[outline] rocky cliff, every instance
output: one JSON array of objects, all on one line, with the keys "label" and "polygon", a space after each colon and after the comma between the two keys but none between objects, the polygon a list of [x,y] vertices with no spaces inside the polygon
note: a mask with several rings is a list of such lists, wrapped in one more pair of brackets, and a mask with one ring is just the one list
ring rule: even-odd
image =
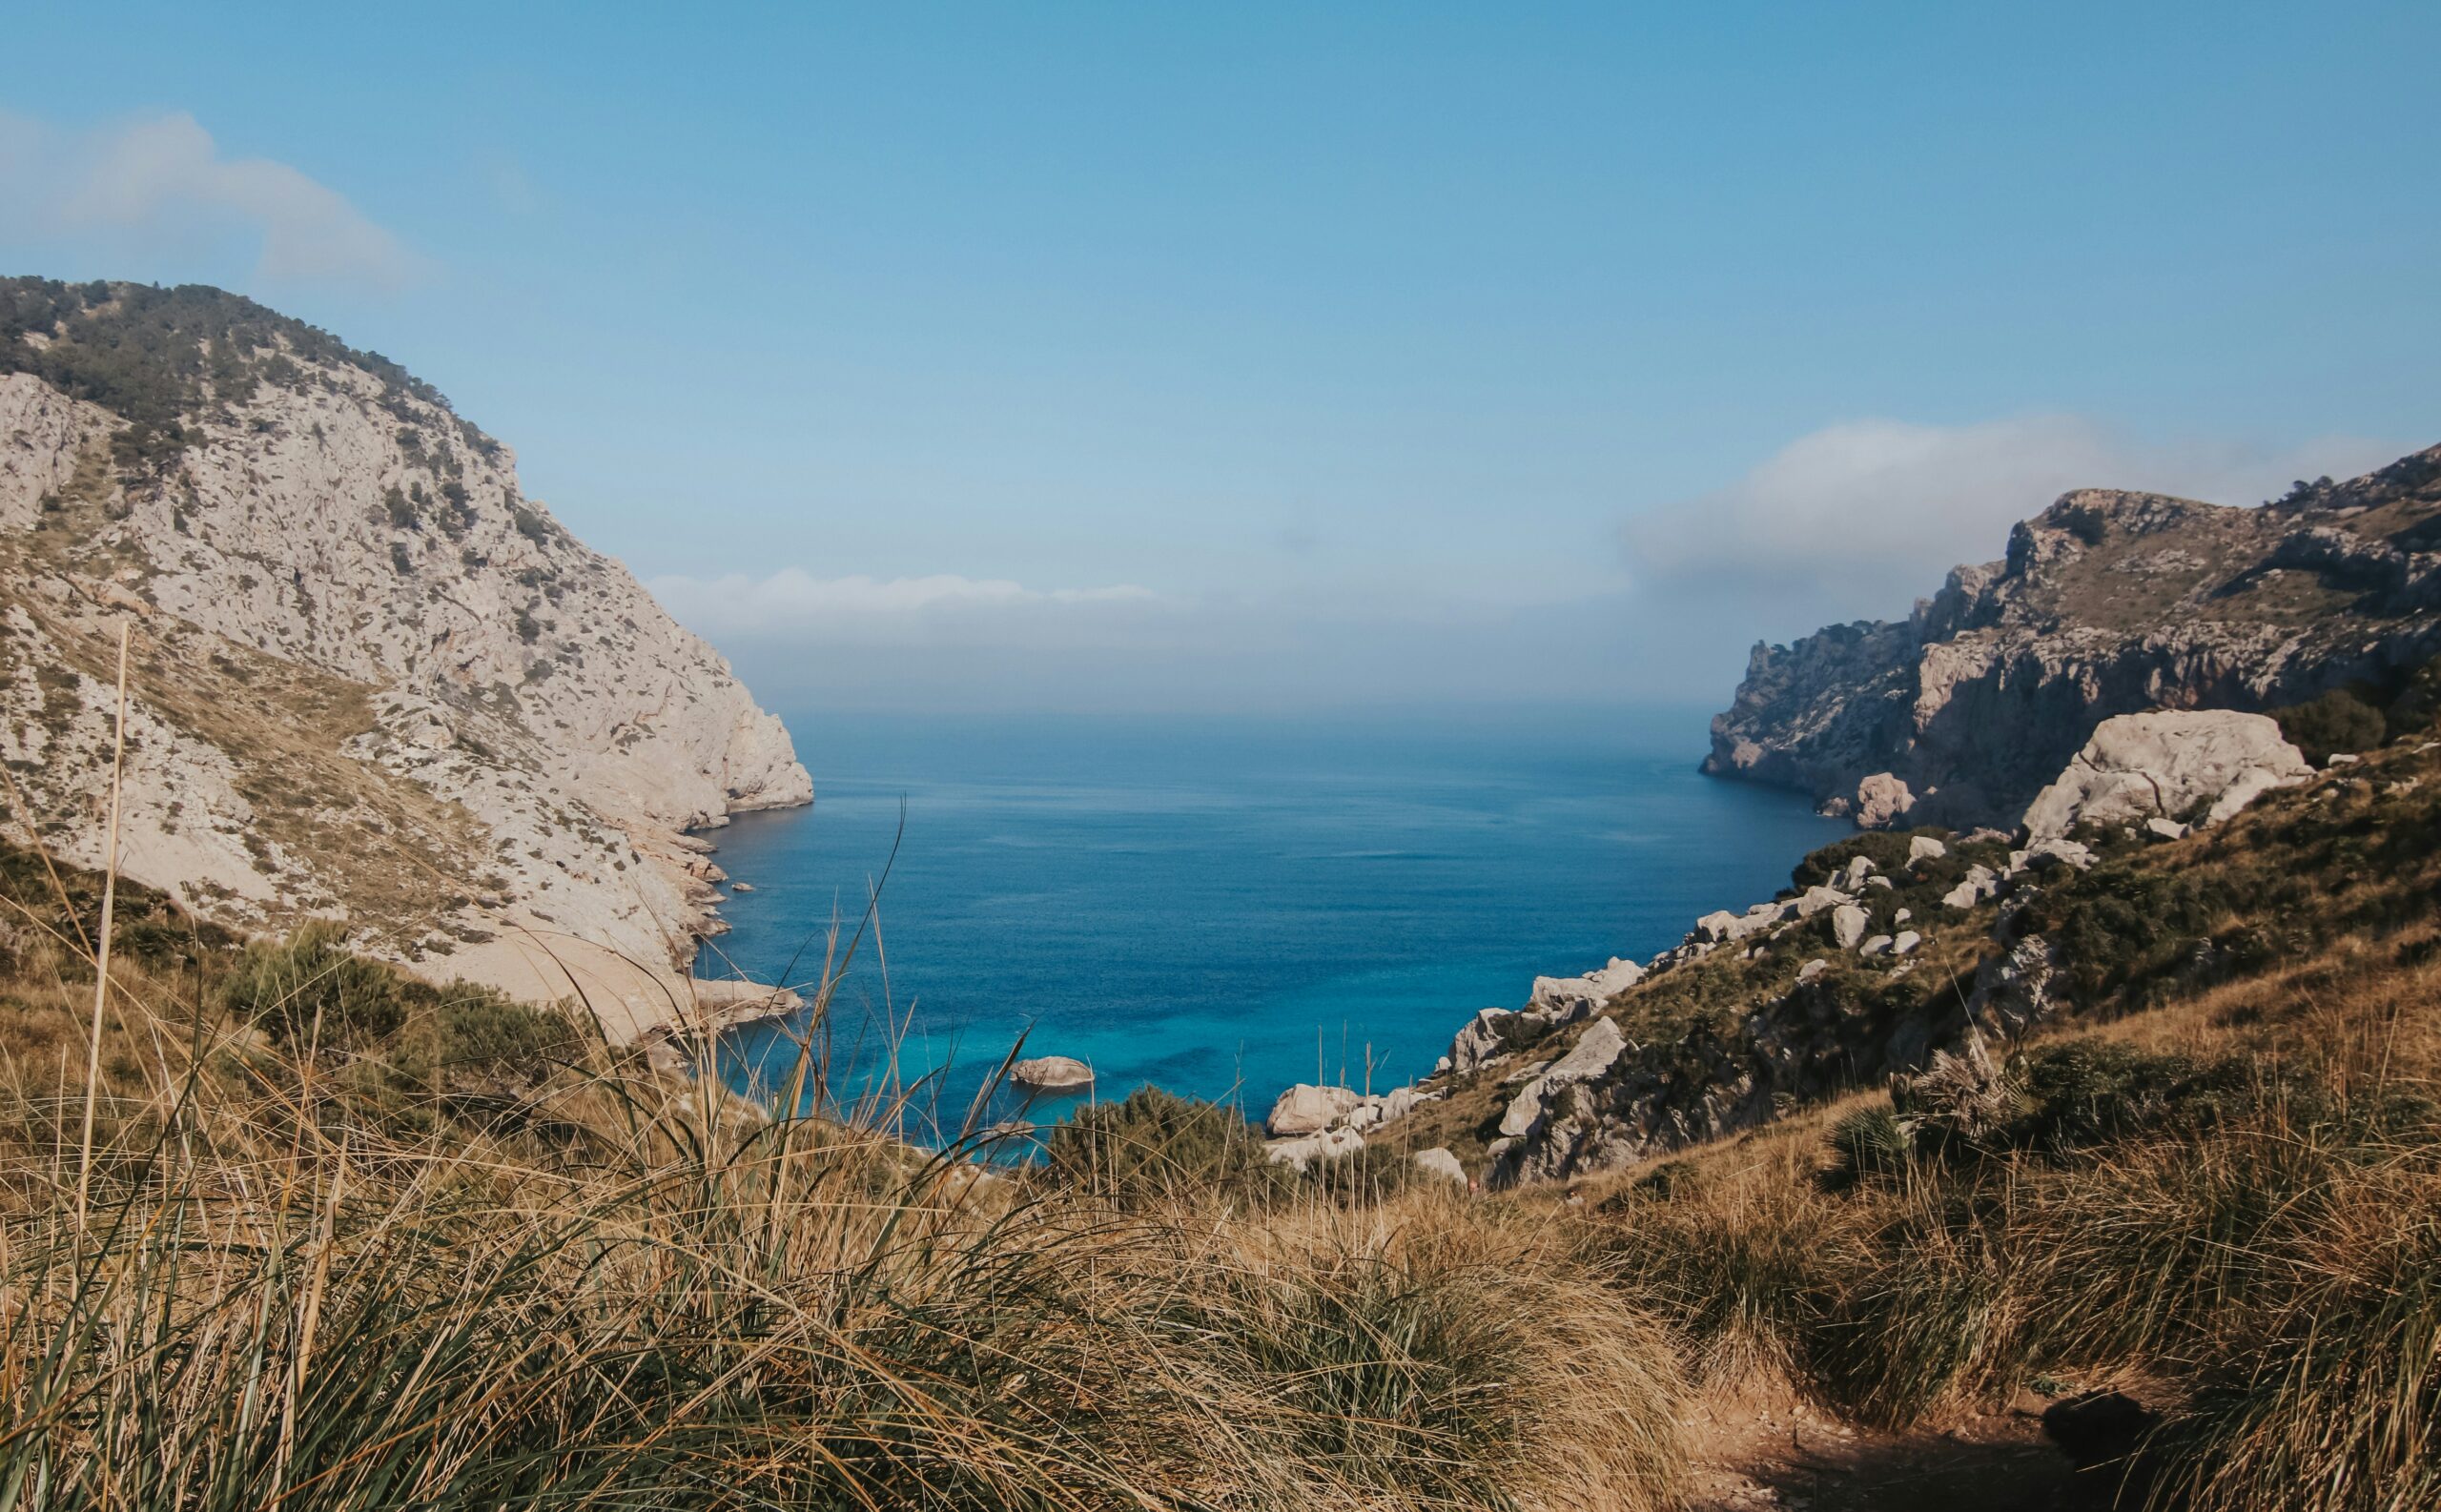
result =
[{"label": "rocky cliff", "polygon": [[127,871],[229,923],[276,930],[311,914],[345,917],[359,946],[431,974],[481,980],[531,999],[584,995],[618,1038],[669,1018],[699,937],[719,930],[707,845],[684,833],[740,809],[808,802],[811,785],[778,720],[758,707],[719,655],[670,619],[622,565],[586,548],[520,489],[511,454],[394,364],[219,290],[0,279],[0,758],[10,778],[6,828],[88,865],[101,857],[118,628],[133,626],[123,856]]},{"label": "rocky cliff", "polygon": [[2097,490],[2073,492],[2013,530],[2004,561],[1954,569],[1945,586],[1903,622],[1833,625],[1785,647],[1758,644],[1730,708],[1713,720],[1709,772],[1798,788],[1865,825],[2010,823],[2106,717],[2151,708],[2269,709],[2359,682],[2389,687],[2441,646],[2441,446],[2349,482],[2305,485],[2259,509],[2218,506],[2155,495]]}]

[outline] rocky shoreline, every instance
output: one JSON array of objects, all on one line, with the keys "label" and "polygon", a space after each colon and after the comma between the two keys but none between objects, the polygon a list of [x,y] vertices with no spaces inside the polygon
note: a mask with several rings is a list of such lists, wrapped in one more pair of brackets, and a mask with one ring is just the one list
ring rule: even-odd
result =
[{"label": "rocky shoreline", "polygon": [[[1822,880],[1737,912],[1722,909],[1700,917],[1680,942],[1641,964],[1618,960],[1578,978],[1538,978],[1523,1009],[1485,1008],[1459,1031],[1432,1074],[1381,1095],[1301,1083],[1282,1093],[1265,1120],[1270,1158],[1300,1170],[1391,1137],[1411,1148],[1436,1107],[1470,1097],[1485,1107],[1482,1153],[1471,1174],[1446,1143],[1426,1143],[1410,1156],[1422,1170],[1495,1188],[1567,1178],[1653,1157],[1765,1123],[1796,1100],[1928,1067],[1942,1053],[1969,1053],[1981,1036],[2015,1037],[2055,1010],[2061,959],[2052,941],[2018,931],[2019,911],[2055,871],[2090,869],[2097,853],[2076,835],[2109,830],[2120,843],[2164,843],[2226,821],[2266,793],[2314,780],[2314,770],[2267,716],[2216,710],[2123,716],[2104,723],[2012,830],[1890,837],[1887,865],[1856,853]],[[1670,992],[1709,963],[1748,963],[1777,981],[1756,997],[1741,992],[1727,1023],[1697,1022],[1679,1039],[1639,1038],[1625,1028],[1649,996]],[[1897,988],[1918,974],[1949,973],[1957,991],[1921,997]]]},{"label": "rocky shoreline", "polygon": [[1932,824],[1959,828],[2009,823],[2106,718],[2156,709],[2266,710],[2355,684],[2390,688],[2441,647],[2441,446],[2344,484],[2322,480],[2259,508],[2221,506],[2156,495],[2102,490],[2074,491],[2014,529],[2003,561],[1959,567],[1904,621],[1832,625],[1784,647],[1758,644],[1729,708],[1713,720],[1708,773],[1803,790],[1829,813],[1854,816],[1861,828]]},{"label": "rocky shoreline", "polygon": [[[0,755],[24,776],[8,831],[79,864],[96,864],[111,777],[117,633],[133,630],[121,868],[204,916],[249,932],[283,932],[311,918],[346,917],[352,947],[437,980],[468,979],[533,1002],[583,997],[614,1042],[664,1028],[687,988],[698,941],[720,932],[718,873],[694,828],[722,826],[732,812],[810,802],[812,786],[786,733],[710,647],[671,620],[623,565],[587,548],[521,488],[513,454],[394,365],[231,294],[0,279]],[[180,409],[173,443],[91,397],[119,391],[87,379],[133,349],[158,350],[153,378]]]},{"label": "rocky shoreline", "polygon": [[[2306,484],[2256,510],[2143,494],[2078,490],[2015,528],[2002,562],[1960,567],[1904,622],[1833,625],[1786,648],[1758,644],[1729,709],[1713,720],[1707,773],[1800,789],[1868,835],[1900,829],[1877,854],[1853,847],[1835,873],[1805,877],[1775,899],[1703,916],[1679,944],[1642,963],[1615,959],[1585,976],[1537,979],[1522,1009],[1486,1008],[1461,1028],[1432,1075],[1377,1097],[1304,1084],[1283,1093],[1265,1122],[1273,1158],[1301,1168],[1392,1136],[1432,1171],[1495,1186],[1555,1179],[1648,1158],[1766,1122],[1795,1103],[1973,1052],[1984,1034],[2017,1034],[2056,1008],[2061,945],[2019,923],[2052,873],[2092,868],[2098,846],[2170,844],[2227,821],[2267,792],[2318,780],[2316,769],[2263,711],[2328,695],[2389,704],[2441,649],[2441,446],[2349,482]],[[1475,1152],[1472,1175],[1451,1146]]]}]

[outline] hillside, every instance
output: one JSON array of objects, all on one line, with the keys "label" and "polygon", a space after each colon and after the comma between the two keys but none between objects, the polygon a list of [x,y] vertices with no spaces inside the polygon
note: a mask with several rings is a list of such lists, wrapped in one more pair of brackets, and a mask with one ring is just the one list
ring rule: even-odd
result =
[{"label": "hillside", "polygon": [[698,937],[719,930],[705,847],[682,832],[743,808],[806,802],[811,786],[784,731],[701,641],[673,623],[623,566],[585,547],[519,487],[512,455],[393,363],[216,289],[0,280],[0,753],[14,782],[8,830],[89,863],[100,856],[119,626],[133,625],[125,869],[226,924],[277,931],[314,915],[343,917],[358,947],[438,976],[467,977],[540,1002],[580,991],[622,1038],[668,1016]]},{"label": "hillside", "polygon": [[[0,1466],[42,1489],[27,1506],[784,1505],[962,1509],[1728,1508],[2409,1512],[2441,1496],[2441,1303],[2440,738],[2427,726],[2180,839],[2099,835],[2089,869],[2063,858],[1938,921],[1907,957],[1840,946],[1828,912],[1744,953],[1710,941],[1577,1020],[1506,1041],[1340,1158],[1290,1173],[1234,1112],[1144,1091],[1047,1133],[1027,1165],[1024,1129],[954,1130],[936,1154],[897,1137],[927,1097],[855,1103],[810,1048],[791,1076],[812,1112],[780,1115],[609,1047],[560,1012],[354,959],[322,932],[244,946],[157,892],[121,889],[103,1040],[87,1061],[100,878],[0,846]],[[1988,936],[2007,917],[2017,942],[2044,941],[2048,1008],[1958,1055],[1821,1077],[1751,1128],[1697,1121],[1549,1180],[1476,1195],[1412,1157],[1439,1140],[1479,1172],[1506,1112],[1604,1026],[1736,1025],[1777,997],[1799,958],[1842,960],[1806,1016],[1822,1045],[1945,1006],[1933,989],[1955,965],[2016,953]],[[1808,859],[1795,880],[1815,889],[1881,856],[1892,913],[1943,880],[1914,836],[1864,834]],[[1665,1110],[1701,1108],[1711,1065],[1664,1059]],[[79,1117],[95,1109],[89,1182]]]},{"label": "hillside", "polygon": [[2013,530],[2004,561],[1954,569],[1944,586],[1905,620],[1830,626],[1787,647],[1757,644],[1729,709],[1713,719],[1709,772],[1798,789],[1866,825],[2010,823],[2105,717],[2155,707],[2264,710],[2360,683],[2384,691],[2441,647],[2441,448],[2432,448],[2350,482],[2301,484],[2282,501],[2252,510],[2107,489],[2073,492]]}]

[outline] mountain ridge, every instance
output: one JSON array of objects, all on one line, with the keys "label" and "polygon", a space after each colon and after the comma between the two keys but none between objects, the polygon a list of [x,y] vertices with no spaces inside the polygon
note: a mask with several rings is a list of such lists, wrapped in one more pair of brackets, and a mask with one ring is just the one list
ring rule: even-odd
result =
[{"label": "mountain ridge", "polygon": [[2360,683],[2389,689],[2441,646],[2441,447],[2432,447],[2350,481],[2301,483],[2283,499],[2253,509],[2108,489],[2074,490],[2013,529],[2003,560],[1960,566],[1905,620],[1829,625],[1784,647],[1758,642],[1729,708],[1713,718],[1708,773],[1795,788],[1870,828],[1897,823],[2008,824],[2106,717],[2158,707],[2264,710]]},{"label": "mountain ridge", "polygon": [[812,787],[778,720],[757,706],[721,657],[669,618],[624,566],[584,546],[517,482],[514,456],[395,364],[220,290],[0,280],[0,721],[14,783],[8,828],[86,862],[99,854],[92,816],[107,780],[115,624],[134,624],[125,868],[200,911],[245,928],[279,930],[313,916],[345,916],[359,948],[432,975],[462,976],[531,999],[585,998],[614,1038],[630,1038],[681,1011],[696,940],[720,931],[708,846],[686,833],[740,809],[808,802]]}]

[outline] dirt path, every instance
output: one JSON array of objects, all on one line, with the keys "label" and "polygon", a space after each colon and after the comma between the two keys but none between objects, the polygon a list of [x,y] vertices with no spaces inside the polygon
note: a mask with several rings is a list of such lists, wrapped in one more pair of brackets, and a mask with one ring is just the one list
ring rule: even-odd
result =
[{"label": "dirt path", "polygon": [[1697,1472],[1687,1503],[1692,1512],[2081,1512],[2093,1505],[2067,1460],[2042,1436],[2037,1401],[1966,1419],[1944,1429],[1885,1434],[1846,1428],[1779,1390],[1727,1398],[1711,1394],[1700,1400],[1689,1424]]}]

